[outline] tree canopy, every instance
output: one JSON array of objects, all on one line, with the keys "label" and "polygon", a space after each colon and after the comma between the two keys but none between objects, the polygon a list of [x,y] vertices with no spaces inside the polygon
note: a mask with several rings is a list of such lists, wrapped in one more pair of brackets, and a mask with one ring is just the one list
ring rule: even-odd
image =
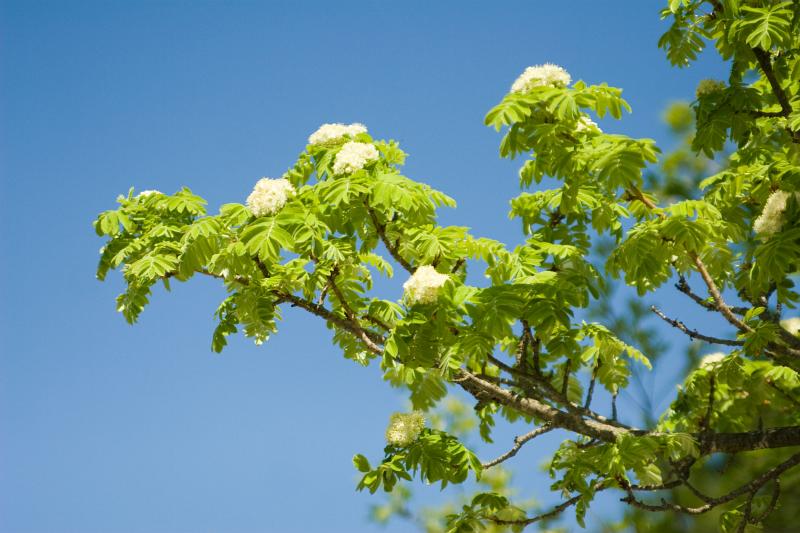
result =
[{"label": "tree canopy", "polygon": [[[106,238],[97,273],[102,280],[112,268],[120,270],[128,287],[116,301],[127,322],[135,323],[156,285],[184,282],[197,275],[217,278],[229,292],[217,309],[211,349],[222,352],[228,336],[240,331],[260,344],[278,329],[282,305],[298,307],[325,321],[346,359],[379,365],[387,382],[407,389],[413,412],[391,416],[386,447],[376,461],[358,453],[352,462],[363,475],[358,489],[393,491],[415,478],[443,486],[484,479],[537,437],[556,428],[569,433],[550,461],[551,489],[564,497],[561,504],[535,515],[500,491],[482,490],[446,519],[448,531],[473,531],[500,525],[519,530],[573,508],[580,524],[596,493],[612,490],[637,511],[697,515],[722,509],[720,524],[728,532],[763,523],[781,502],[781,477],[800,463],[800,453],[788,454],[786,448],[800,445],[800,321],[788,320],[800,297],[795,287],[800,258],[800,3],[763,0],[671,0],[661,14],[672,23],[659,42],[673,66],[686,67],[710,41],[730,66],[729,80],[703,80],[692,103],[694,128],[682,158],[726,159],[700,182],[666,187],[647,178],[654,164],[667,165],[654,141],[603,132],[591,118],[620,117],[630,109],[618,87],[573,78],[565,69],[548,63],[526,69],[484,122],[501,133],[500,156],[522,160],[518,176],[523,192],[511,200],[511,215],[521,223],[525,243],[515,247],[470,233],[467,227],[439,225],[438,209],[457,207],[454,198],[402,174],[405,155],[396,141],[374,139],[363,124],[327,124],[311,135],[303,152],[280,179],[261,179],[245,203],[229,203],[208,215],[205,201],[187,188],[172,194],[132,189],[94,222],[97,234]],[[642,297],[671,282],[688,302],[724,319],[730,330],[715,336],[672,318],[669,309],[651,309],[678,334],[720,348],[690,370],[673,404],[649,424],[639,427],[621,421],[615,401],[636,368],[650,367],[649,353],[590,310],[619,279]],[[481,438],[490,441],[495,424],[523,420],[531,427],[499,458],[482,460],[453,434],[425,423],[425,416],[457,388],[473,400]],[[753,454],[761,467],[721,494],[696,486],[697,475],[718,456]],[[406,277],[403,293],[385,299],[372,290],[375,276],[392,277]],[[601,413],[592,403],[601,393],[612,399],[610,412]],[[675,489],[687,490],[693,499],[676,496]]]}]

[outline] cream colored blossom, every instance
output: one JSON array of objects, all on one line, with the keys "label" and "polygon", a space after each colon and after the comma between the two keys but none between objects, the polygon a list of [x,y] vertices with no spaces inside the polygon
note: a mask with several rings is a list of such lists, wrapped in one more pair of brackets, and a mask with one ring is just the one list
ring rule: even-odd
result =
[{"label": "cream colored blossom", "polygon": [[262,178],[256,184],[253,190],[247,199],[247,206],[254,216],[258,217],[275,214],[283,207],[291,196],[295,193],[295,189],[287,179],[282,178],[278,179]]},{"label": "cream colored blossom", "polygon": [[557,65],[546,63],[542,65],[530,66],[516,79],[511,88],[511,93],[521,93],[526,92],[534,87],[543,86],[564,87],[570,84],[572,78],[565,69]]},{"label": "cream colored blossom", "polygon": [[140,198],[149,196],[155,194],[164,194],[160,192],[162,191],[154,190],[144,190],[137,194],[137,198]]},{"label": "cream colored blossom", "polygon": [[726,358],[726,354],[719,352],[715,352],[705,356],[701,359],[699,367],[702,369],[709,370],[714,368],[718,364]]},{"label": "cream colored blossom", "polygon": [[[787,202],[792,194],[785,191],[777,190],[772,193],[767,200],[760,216],[754,222],[753,227],[756,233],[766,236],[772,235],[780,230],[784,222],[783,218],[783,214],[787,206]],[[800,193],[794,193],[795,198],[800,200]]]},{"label": "cream colored blossom", "polygon": [[359,134],[367,132],[367,128],[363,124],[355,123],[348,125],[340,123],[327,123],[319,127],[308,139],[308,143],[314,145],[323,144],[339,140],[346,137],[353,137]]},{"label": "cream colored blossom", "polygon": [[400,413],[395,413],[391,415],[389,424],[386,431],[386,439],[389,444],[400,447],[406,446],[412,443],[419,435],[424,428],[425,422],[424,416],[418,410],[408,414]]},{"label": "cream colored blossom", "polygon": [[794,335],[800,335],[800,317],[791,317],[780,322],[780,325],[785,329]]},{"label": "cream colored blossom", "polygon": [[702,79],[699,83],[696,89],[696,97],[699,98],[703,96],[726,89],[725,83],[721,81],[712,79]]},{"label": "cream colored blossom", "polygon": [[333,170],[335,174],[349,174],[361,169],[368,163],[379,158],[378,151],[373,144],[351,141],[346,143],[336,155],[334,161]]},{"label": "cream colored blossom", "polygon": [[602,131],[596,123],[587,116],[581,116],[577,121],[575,131],[580,132],[602,133]]},{"label": "cream colored blossom", "polygon": [[449,278],[449,275],[438,273],[433,266],[426,265],[419,267],[411,277],[405,282],[403,286],[405,297],[411,304],[418,303],[426,304],[435,302],[438,297],[439,291]]}]

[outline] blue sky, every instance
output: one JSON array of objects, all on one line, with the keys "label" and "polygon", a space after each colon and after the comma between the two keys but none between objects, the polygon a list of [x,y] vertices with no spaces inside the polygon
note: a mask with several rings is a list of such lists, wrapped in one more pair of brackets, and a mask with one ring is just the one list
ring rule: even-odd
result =
[{"label": "blue sky", "polygon": [[[605,130],[670,142],[658,116],[670,100],[691,98],[700,78],[726,78],[723,64],[710,52],[688,70],[671,69],[655,43],[665,26],[659,20],[660,2],[535,2],[502,2],[132,2],[0,2],[0,260],[0,527],[7,533],[63,533],[344,532],[381,530],[366,521],[367,505],[377,499],[354,491],[356,476],[349,459],[357,452],[379,457],[389,412],[404,408],[403,396],[380,381],[377,368],[363,369],[339,356],[322,322],[287,309],[280,333],[260,348],[238,337],[221,356],[210,352],[212,313],[225,291],[210,280],[195,280],[166,294],[159,290],[137,326],[129,327],[115,311],[114,298],[122,287],[118,274],[99,284],[93,274],[101,244],[90,221],[130,187],[174,191],[184,184],[208,199],[211,212],[225,202],[243,201],[258,178],[281,175],[303,148],[307,135],[323,122],[364,122],[376,137],[397,139],[410,154],[405,173],[455,196],[460,208],[443,214],[443,223],[468,225],[477,234],[517,243],[521,237],[516,223],[507,220],[508,200],[518,193],[515,162],[499,160],[499,136],[481,121],[525,66],[549,61],[565,66],[575,78],[623,87],[634,112],[619,123],[602,123]],[[529,493],[551,502],[546,479],[535,473],[526,482]],[[548,450],[544,447],[519,454],[520,465],[530,473]],[[686,311],[683,301],[667,295],[660,303],[700,322],[708,317]],[[401,522],[387,531],[408,531]],[[669,391],[670,367],[662,371]]]}]

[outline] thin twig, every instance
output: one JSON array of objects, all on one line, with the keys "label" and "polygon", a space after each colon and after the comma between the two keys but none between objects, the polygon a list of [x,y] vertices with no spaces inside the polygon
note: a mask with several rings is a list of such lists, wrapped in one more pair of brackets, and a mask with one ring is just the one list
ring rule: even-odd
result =
[{"label": "thin twig", "polygon": [[[686,295],[709,312],[716,312],[718,311],[715,305],[707,301],[692,291],[685,277],[681,275],[677,284],[675,284],[675,288]],[[730,308],[735,314],[744,315],[749,309],[745,307],[741,307],[731,306]]]},{"label": "thin twig", "polygon": [[744,342],[742,341],[723,339],[710,336],[700,333],[696,330],[690,330],[685,324],[678,320],[672,319],[668,317],[653,304],[649,309],[664,321],[681,331],[691,338],[709,343],[731,346],[743,346]]},{"label": "thin twig", "polygon": [[342,307],[352,327],[352,331],[366,344],[369,349],[375,353],[382,353],[381,348],[374,343],[367,331],[361,325],[354,312],[350,307],[347,301],[336,283],[335,279],[338,274],[338,268],[334,267],[329,277],[329,284],[332,290]]},{"label": "thin twig", "polygon": [[589,409],[592,401],[597,376],[601,363],[599,359],[593,368],[592,375],[588,389],[586,398],[584,406],[585,409]]},{"label": "thin twig", "polygon": [[752,328],[745,324],[732,312],[731,308],[727,305],[722,296],[713,279],[710,275],[705,265],[700,258],[695,252],[690,252],[689,257],[691,258],[704,281],[716,305],[716,307],[725,318],[740,331],[747,332],[752,332]]},{"label": "thin twig", "polygon": [[367,201],[365,199],[364,203],[379,237],[391,255],[405,270],[411,274],[415,271],[412,265],[400,255],[398,247],[399,241],[393,245],[389,240],[385,232],[386,226],[381,224],[378,220],[377,215]]},{"label": "thin twig", "polygon": [[563,379],[561,389],[561,393],[562,397],[567,398],[568,396],[568,391],[569,381],[572,363],[571,359],[567,359],[565,367]]},{"label": "thin twig", "polygon": [[740,487],[718,498],[709,498],[708,502],[698,507],[689,507],[661,500],[661,504],[650,504],[636,499],[630,487],[623,486],[628,495],[623,501],[636,507],[649,511],[667,511],[671,510],[694,515],[706,513],[715,507],[733,500],[745,494],[751,494],[757,492],[764,485],[771,480],[776,479],[786,471],[800,463],[800,453],[796,453],[785,461]]},{"label": "thin twig", "polygon": [[[529,518],[514,520],[508,520],[495,517],[490,517],[487,519],[496,524],[503,525],[513,525],[525,526],[550,518],[557,516],[565,510],[584,498],[583,494],[579,494],[552,508],[550,511]],[[595,493],[610,488],[601,482],[594,484],[593,489]]]},{"label": "thin twig", "polygon": [[514,438],[514,446],[507,452],[492,460],[481,464],[484,469],[492,467],[503,462],[516,455],[523,445],[533,439],[554,429],[554,426],[546,422],[545,424],[523,435]]}]

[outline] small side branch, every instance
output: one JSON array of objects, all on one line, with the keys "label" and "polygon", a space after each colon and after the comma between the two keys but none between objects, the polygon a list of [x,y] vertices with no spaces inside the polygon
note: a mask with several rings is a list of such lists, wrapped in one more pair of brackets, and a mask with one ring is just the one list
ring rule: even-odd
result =
[{"label": "small side branch", "polygon": [[336,283],[335,279],[339,269],[334,268],[329,277],[329,285],[343,309],[348,320],[352,327],[351,330],[366,344],[369,349],[375,353],[382,353],[381,348],[375,344],[369,333],[360,324],[354,312],[350,307],[341,291]]},{"label": "small side branch", "polygon": [[[583,495],[579,494],[563,502],[547,512],[528,518],[516,520],[506,520],[495,517],[489,517],[488,520],[499,525],[522,526],[526,526],[531,524],[537,522],[555,517],[570,507],[574,505],[583,498]],[[594,493],[607,489],[608,485],[604,485],[597,483],[594,488]]]},{"label": "small side branch", "polygon": [[743,332],[751,332],[752,329],[735,316],[731,308],[727,305],[713,279],[710,275],[705,265],[696,253],[690,252],[689,256],[693,261],[697,269],[704,281],[708,289],[709,293],[714,300],[716,309],[725,317],[727,321]]},{"label": "small side branch", "polygon": [[668,317],[659,309],[654,305],[650,307],[651,311],[664,321],[674,327],[681,331],[692,339],[703,341],[708,343],[732,346],[744,346],[744,341],[722,339],[702,334],[695,330],[690,330],[685,324],[678,320],[672,319]]},{"label": "small side branch", "polygon": [[395,244],[391,243],[385,233],[386,226],[380,223],[375,212],[369,204],[365,200],[365,205],[373,224],[379,237],[395,261],[402,266],[405,270],[411,274],[413,274],[415,270],[411,264],[400,255],[398,248]]},{"label": "small side branch", "polygon": [[584,409],[590,409],[596,382],[597,377],[601,364],[601,362],[598,358],[597,362],[593,368],[592,374],[584,406]]},{"label": "small side branch", "polygon": [[704,505],[696,507],[689,507],[669,502],[663,499],[660,504],[650,504],[637,499],[629,485],[622,485],[628,495],[621,500],[641,509],[654,512],[665,511],[676,511],[691,515],[703,514],[720,505],[731,501],[746,494],[753,495],[771,480],[777,480],[786,471],[800,463],[800,453],[798,453],[756,478],[723,496],[716,498],[706,497],[707,501]]},{"label": "small side branch", "polygon": [[[711,312],[717,312],[716,306],[694,293],[688,283],[685,277],[681,275],[677,284],[675,284],[675,288],[686,295],[702,307]],[[748,310],[747,308],[731,306],[730,308],[735,314],[744,315]]]},{"label": "small side branch", "polygon": [[786,93],[780,84],[775,75],[769,53],[761,48],[755,47],[752,50],[761,69],[764,73],[783,112],[778,116],[784,116],[788,117],[792,112],[792,108]]},{"label": "small side branch", "polygon": [[483,469],[490,468],[507,460],[516,455],[523,445],[533,439],[554,429],[553,425],[547,423],[523,435],[514,438],[514,446],[507,452],[492,460],[482,464]]},{"label": "small side branch", "polygon": [[377,354],[382,354],[382,349],[377,345],[383,343],[384,339],[379,335],[363,330],[344,318],[335,314],[322,306],[309,301],[289,293],[282,293],[278,295],[280,300],[288,302],[328,321],[354,334],[363,340],[362,332],[369,342],[364,341],[369,350]]}]

